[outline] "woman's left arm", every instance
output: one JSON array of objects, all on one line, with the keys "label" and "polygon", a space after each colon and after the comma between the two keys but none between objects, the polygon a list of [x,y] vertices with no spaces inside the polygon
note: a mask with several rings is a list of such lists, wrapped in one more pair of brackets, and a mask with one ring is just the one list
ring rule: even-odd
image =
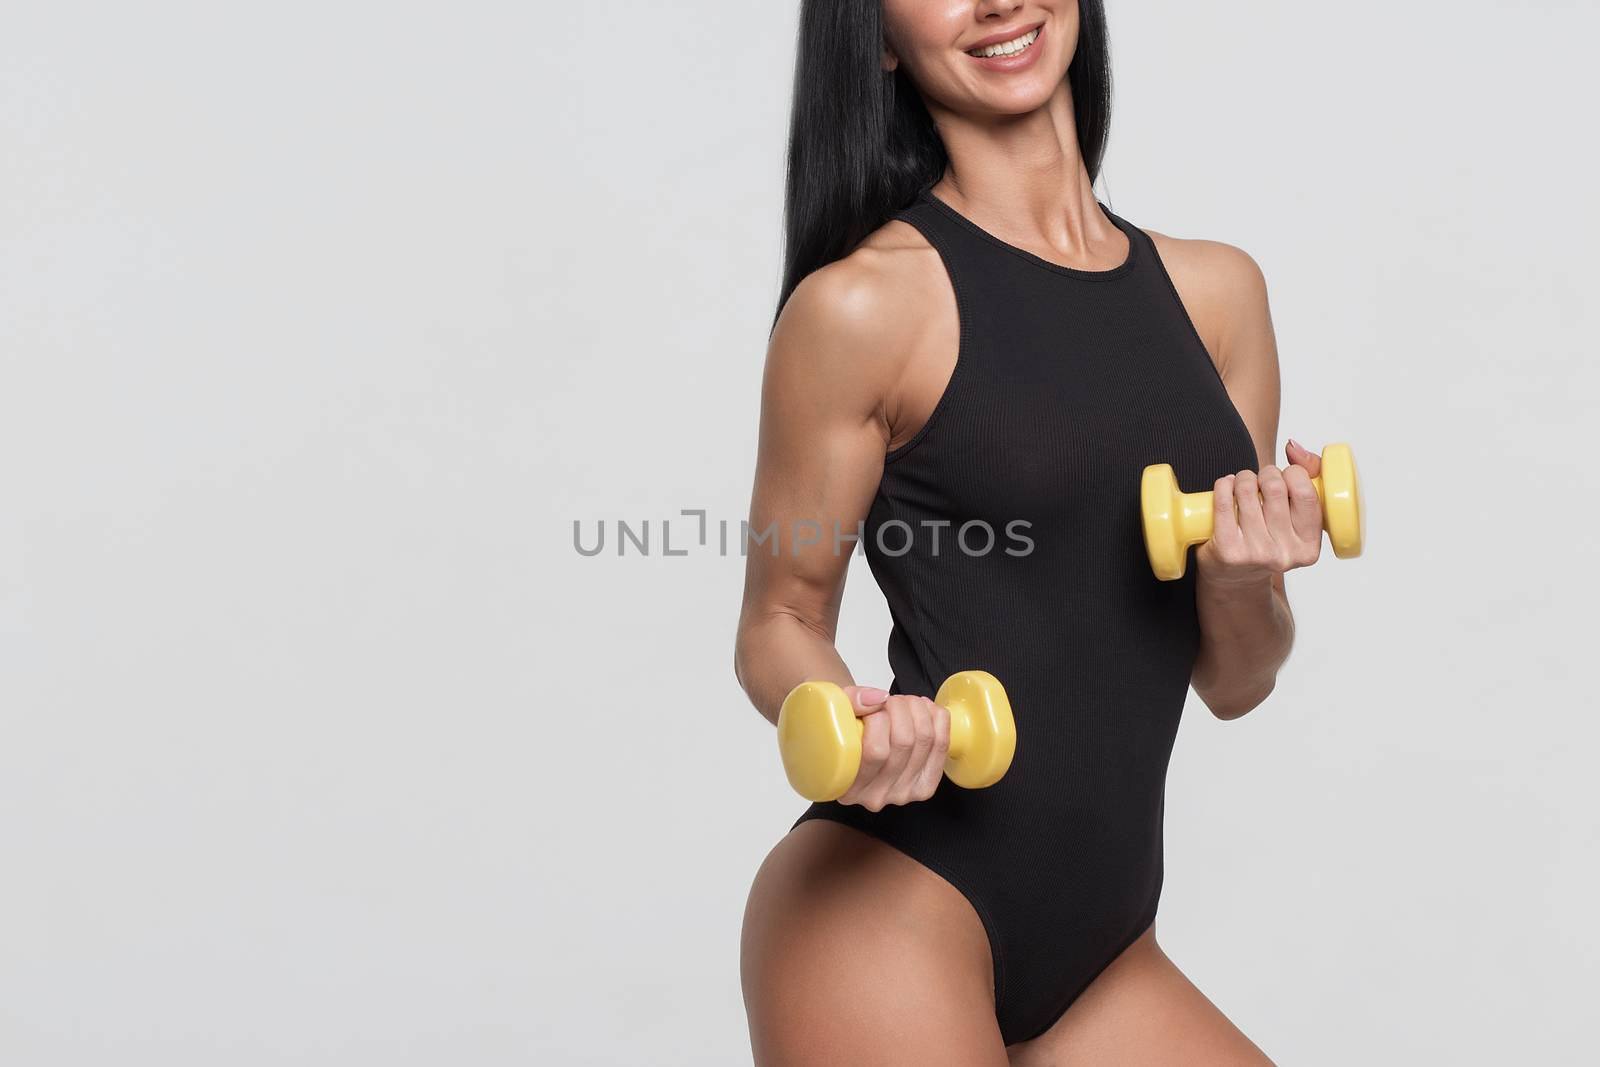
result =
[{"label": "woman's left arm", "polygon": [[1201,639],[1190,683],[1215,716],[1224,719],[1239,718],[1267,699],[1294,640],[1294,621],[1284,585],[1285,572],[1317,561],[1321,545],[1321,507],[1310,479],[1320,472],[1320,458],[1291,439],[1285,448],[1286,464],[1281,468],[1273,464],[1280,406],[1279,366],[1264,277],[1255,260],[1239,249],[1218,242],[1158,240],[1178,290],[1219,370],[1225,386],[1253,438],[1261,468],[1224,475],[1213,484],[1214,536],[1196,549],[1196,597]]}]

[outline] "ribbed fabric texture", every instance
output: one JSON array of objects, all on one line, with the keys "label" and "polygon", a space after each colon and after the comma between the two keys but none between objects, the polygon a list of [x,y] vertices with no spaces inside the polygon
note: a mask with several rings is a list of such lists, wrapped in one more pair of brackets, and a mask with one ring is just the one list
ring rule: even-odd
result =
[{"label": "ribbed fabric texture", "polygon": [[[999,240],[927,192],[897,217],[916,227],[940,253],[954,289],[960,318],[960,349],[952,380],[921,433],[890,454],[867,520],[865,552],[891,611],[892,691],[933,696],[947,675],[965,669],[984,669],[999,677],[1011,699],[1019,733],[1015,759],[1004,780],[985,790],[965,790],[944,779],[932,799],[875,812],[834,802],[811,805],[796,823],[822,817],[860,828],[909,854],[966,894],[987,928],[992,951],[999,1027],[1008,1044],[1041,1034],[1154,918],[1161,889],[1164,782],[1198,644],[1193,565],[1181,581],[1157,581],[1145,554],[1139,515],[1140,473],[1149,463],[1171,462],[1184,491],[1206,490],[1221,475],[1258,466],[1254,446],[1147,235],[1100,206],[1131,242],[1127,261],[1105,272],[1066,269]],[[970,555],[955,544],[955,531],[973,519],[986,522],[998,538],[992,552]],[[1016,519],[1033,547],[1025,556],[1005,531]],[[937,554],[926,523],[941,523]],[[981,550],[985,539],[975,528],[967,544]]]}]

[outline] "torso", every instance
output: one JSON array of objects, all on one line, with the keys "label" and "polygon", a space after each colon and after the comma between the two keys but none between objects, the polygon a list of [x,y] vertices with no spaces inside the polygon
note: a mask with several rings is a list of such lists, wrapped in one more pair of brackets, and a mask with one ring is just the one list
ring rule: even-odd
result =
[{"label": "torso", "polygon": [[[835,266],[857,272],[864,282],[898,294],[884,308],[920,309],[921,315],[886,317],[884,325],[897,342],[888,349],[900,355],[885,389],[882,406],[887,451],[893,451],[916,434],[926,422],[948,384],[957,356],[959,324],[953,295],[938,253],[912,225],[892,219],[863,241],[854,264],[848,259]],[[1225,294],[1210,292],[1203,279],[1209,261],[1224,247],[1216,242],[1175,238],[1150,229],[1141,229],[1156,245],[1188,314],[1225,382],[1228,374],[1219,357],[1221,332],[1229,314]],[[1105,258],[1066,265],[1093,270],[1107,267]],[[1110,255],[1115,263],[1126,257],[1126,238]]]},{"label": "torso", "polygon": [[[1157,582],[1145,561],[1137,514],[1139,472],[1147,463],[1170,462],[1188,489],[1255,462],[1255,446],[1202,339],[1207,329],[1188,312],[1151,236],[1112,215],[1125,249],[1104,268],[1073,268],[997,239],[938,200],[925,199],[872,237],[856,262],[875,279],[887,312],[882,420],[886,451],[884,474],[867,519],[866,552],[895,620],[889,646],[895,691],[931,696],[948,673],[980,667],[1001,678],[1017,717],[1017,756],[1005,779],[986,790],[962,790],[946,780],[928,801],[876,811],[833,803],[814,805],[800,818],[842,822],[887,841],[944,877],[972,901],[994,948],[997,1017],[1008,1042],[1028,1039],[1048,1028],[1101,969],[1149,927],[1159,897],[1165,772],[1198,641],[1192,572],[1178,582]],[[977,557],[957,548],[952,536],[964,523],[981,522],[1000,534],[1015,520],[1026,521],[1033,550],[1019,558],[995,549]],[[878,548],[880,530],[948,522],[942,554],[919,535],[911,552]]]}]

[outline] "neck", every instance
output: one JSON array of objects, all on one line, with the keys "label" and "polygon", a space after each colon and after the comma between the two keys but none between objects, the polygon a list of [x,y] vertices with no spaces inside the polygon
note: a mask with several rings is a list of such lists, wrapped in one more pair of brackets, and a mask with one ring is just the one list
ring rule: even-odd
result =
[{"label": "neck", "polygon": [[1064,78],[1045,105],[1027,114],[1000,118],[963,116],[929,104],[950,162],[933,192],[986,229],[1022,242],[1041,242],[1069,256],[1089,256],[1124,239],[1099,208],[1078,142],[1070,88]]}]

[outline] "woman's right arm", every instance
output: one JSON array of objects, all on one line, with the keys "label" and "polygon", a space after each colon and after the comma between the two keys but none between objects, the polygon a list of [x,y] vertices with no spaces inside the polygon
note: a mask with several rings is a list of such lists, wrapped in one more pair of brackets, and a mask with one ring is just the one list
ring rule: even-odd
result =
[{"label": "woman's right arm", "polygon": [[939,782],[948,745],[948,713],[926,699],[857,686],[833,644],[849,560],[882,474],[884,457],[893,433],[892,399],[917,315],[910,294],[884,261],[893,254],[865,248],[806,277],[787,300],[769,341],[762,386],[759,442],[747,540],[745,588],[735,647],[735,675],[758,711],[775,724],[784,696],[801,681],[830,681],[844,687],[863,722],[862,766],[855,783],[840,801],[873,808],[927,798]]}]

